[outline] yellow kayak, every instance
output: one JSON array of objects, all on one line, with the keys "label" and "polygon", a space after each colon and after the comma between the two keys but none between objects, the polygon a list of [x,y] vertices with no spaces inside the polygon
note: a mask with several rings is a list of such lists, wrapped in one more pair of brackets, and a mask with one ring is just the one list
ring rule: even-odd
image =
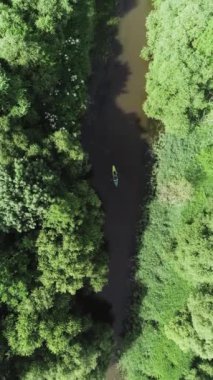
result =
[{"label": "yellow kayak", "polygon": [[112,176],[115,187],[118,187],[118,173],[116,168],[115,165],[112,165]]}]

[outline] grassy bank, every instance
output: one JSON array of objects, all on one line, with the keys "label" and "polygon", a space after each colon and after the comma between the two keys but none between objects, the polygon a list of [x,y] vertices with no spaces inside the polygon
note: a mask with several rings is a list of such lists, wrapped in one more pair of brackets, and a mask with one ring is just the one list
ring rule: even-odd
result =
[{"label": "grassy bank", "polygon": [[147,83],[148,98],[144,108],[148,116],[160,121],[165,131],[160,137],[154,149],[157,161],[153,173],[153,188],[156,194],[148,207],[149,222],[141,241],[138,257],[138,268],[136,278],[139,287],[144,288],[145,296],[136,303],[135,310],[133,331],[127,338],[127,345],[121,361],[121,366],[128,380],[158,379],[163,380],[209,380],[213,377],[212,362],[213,345],[212,290],[213,278],[211,265],[212,259],[212,206],[213,174],[212,145],[213,141],[212,130],[213,111],[211,102],[212,94],[212,63],[211,59],[212,33],[212,22],[210,16],[211,2],[207,0],[185,1],[162,0],[153,2],[155,7],[148,19],[148,45],[142,55],[150,61]]}]

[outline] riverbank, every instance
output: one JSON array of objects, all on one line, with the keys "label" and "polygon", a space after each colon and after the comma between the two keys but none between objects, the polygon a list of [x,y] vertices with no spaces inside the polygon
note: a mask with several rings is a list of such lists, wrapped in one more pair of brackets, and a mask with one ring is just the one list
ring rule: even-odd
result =
[{"label": "riverbank", "polygon": [[154,149],[157,161],[153,173],[152,183],[155,194],[148,208],[149,222],[141,239],[138,254],[138,266],[136,276],[138,288],[142,288],[136,303],[133,327],[129,333],[121,361],[122,370],[128,380],[154,379],[159,380],[201,379],[212,380],[212,346],[213,342],[212,325],[212,298],[211,289],[213,281],[212,270],[212,214],[213,169],[212,142],[212,117],[213,109],[211,99],[212,90],[210,86],[212,75],[212,64],[211,59],[212,39],[211,15],[208,1],[183,1],[164,0],[156,3],[156,7],[148,19],[148,47],[145,53],[150,62],[147,84],[148,97],[145,108],[148,115],[163,123],[164,129]]}]

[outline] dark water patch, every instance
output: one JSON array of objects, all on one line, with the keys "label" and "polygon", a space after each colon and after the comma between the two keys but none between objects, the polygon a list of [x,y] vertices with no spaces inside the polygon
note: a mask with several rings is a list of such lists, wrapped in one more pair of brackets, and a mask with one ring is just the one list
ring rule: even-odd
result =
[{"label": "dark water patch", "polygon": [[[141,82],[147,68],[138,57],[145,37],[141,35],[143,31],[145,36],[145,27],[139,21],[138,12],[143,10],[143,0],[133,2],[127,1],[120,1],[119,8],[121,19],[118,29],[113,38],[111,57],[107,65],[95,67],[94,71],[95,75],[91,79],[91,104],[84,125],[82,136],[83,146],[89,155],[92,167],[92,183],[102,201],[106,216],[105,229],[105,237],[108,244],[110,261],[109,270],[109,281],[99,296],[111,303],[114,317],[114,331],[117,338],[121,335],[123,328],[123,323],[128,314],[129,301],[131,297],[132,267],[137,244],[136,239],[137,226],[141,213],[140,207],[147,192],[147,185],[149,181],[150,165],[150,148],[147,140],[141,137],[142,120],[147,120],[141,109],[141,105],[146,93]],[[117,167],[119,178],[119,188],[114,188],[111,171],[113,163]],[[141,13],[141,19],[145,19],[145,15]],[[138,34],[138,28],[143,30]],[[137,17],[137,24],[133,21]],[[128,12],[132,14],[128,17]]]},{"label": "dark water patch", "polygon": [[138,5],[138,0],[130,0],[132,1],[126,0],[122,0],[124,1],[118,1],[118,12],[121,18],[122,17],[123,17]]},{"label": "dark water patch", "polygon": [[89,293],[85,290],[81,290],[79,291],[78,291],[75,297],[75,301],[78,306],[78,310],[83,314],[81,315],[90,315],[94,322],[99,322],[106,323],[112,325],[114,321],[114,319],[112,313],[112,308],[111,304],[102,298],[97,295],[93,293]]},{"label": "dark water patch", "polygon": [[[145,289],[135,289],[134,275],[136,266],[135,259],[135,253],[139,247],[137,239],[139,222],[143,216],[143,224],[147,224],[144,211],[146,201],[150,196],[150,178],[153,159],[150,148],[154,130],[150,128],[151,122],[142,111],[142,105],[146,99],[145,82],[145,75],[148,69],[148,64],[139,58],[140,51],[146,42],[146,35],[145,20],[151,8],[150,0],[119,0],[117,15],[121,18],[118,27],[112,34],[112,40],[110,57],[108,61],[98,59],[94,61],[90,85],[90,104],[82,130],[82,141],[84,149],[88,152],[92,169],[91,174],[91,181],[101,200],[105,213],[105,238],[107,243],[110,261],[108,283],[98,297],[107,302],[107,312],[112,318],[114,334],[118,347],[121,343],[122,335],[134,321],[134,313],[130,321],[129,315],[133,305],[138,300],[133,299],[145,294]],[[92,318],[102,318],[101,308],[106,311],[106,304],[96,303],[97,299],[89,305],[86,300],[86,311],[91,312],[91,306],[95,314]],[[121,379],[116,363],[117,358],[113,357],[106,376],[108,380]],[[112,179],[112,165],[116,166],[119,178],[119,187],[115,188]],[[140,226],[140,234],[144,226]]]}]

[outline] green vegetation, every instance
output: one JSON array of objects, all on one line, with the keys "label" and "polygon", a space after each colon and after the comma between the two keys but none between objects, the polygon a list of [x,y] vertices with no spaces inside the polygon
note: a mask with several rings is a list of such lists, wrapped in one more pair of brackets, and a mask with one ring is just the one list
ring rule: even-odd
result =
[{"label": "green vegetation", "polygon": [[90,315],[83,313],[78,291],[85,287],[92,292],[101,290],[107,276],[107,263],[102,244],[102,217],[99,200],[84,178],[87,171],[85,156],[80,145],[80,120],[86,108],[87,91],[86,81],[90,72],[90,60],[89,53],[93,43],[93,33],[96,20],[94,0],[9,0],[0,2],[0,213],[0,309],[1,313],[0,326],[0,374],[1,379],[43,379],[58,380],[101,379],[111,350],[111,329],[100,322],[94,323]]},{"label": "green vegetation", "polygon": [[[88,170],[85,156],[80,143],[81,119],[87,106],[87,79],[90,73],[90,51],[98,49],[109,32],[103,23],[115,1],[75,0],[1,0],[0,6],[0,270],[0,379],[5,380],[102,380],[112,349],[111,329],[106,323],[95,320],[93,315],[85,310],[82,299],[102,289],[107,277],[107,259],[104,253],[102,232],[103,220],[99,200],[85,178]],[[213,333],[212,216],[213,164],[212,145],[213,141],[212,124],[213,119],[212,96],[212,36],[211,0],[154,0],[154,9],[148,19],[148,45],[142,54],[150,63],[147,85],[148,98],[144,108],[149,116],[157,120],[165,129],[154,149],[157,158],[153,178],[154,196],[148,208],[148,225],[140,244],[137,275],[138,288],[145,294],[135,306],[133,331],[127,339],[126,350],[121,360],[121,367],[128,380],[209,380],[213,378]],[[100,51],[101,58],[107,58],[104,43]],[[108,26],[113,28],[118,20],[109,19]],[[95,24],[99,30],[98,38],[93,39]],[[97,3],[101,12],[96,13]]]},{"label": "green vegetation", "polygon": [[[153,185],[156,193],[147,210],[149,216],[148,225],[141,240],[136,278],[139,286],[144,288],[145,296],[135,307],[134,324],[133,328],[134,338],[128,336],[126,350],[121,360],[121,366],[128,380],[210,380],[213,376],[213,305],[212,288],[213,284],[212,263],[212,236],[213,228],[212,219],[213,203],[212,199],[213,187],[213,156],[212,152],[213,136],[212,130],[213,110],[211,103],[212,93],[212,52],[213,34],[211,13],[212,5],[211,0],[200,0],[192,1],[156,0],[152,11],[148,19],[148,44],[142,55],[150,61],[147,83],[148,98],[145,105],[147,115],[158,120],[165,127],[155,148],[157,161],[154,168]],[[139,323],[141,330],[135,328]]]}]

